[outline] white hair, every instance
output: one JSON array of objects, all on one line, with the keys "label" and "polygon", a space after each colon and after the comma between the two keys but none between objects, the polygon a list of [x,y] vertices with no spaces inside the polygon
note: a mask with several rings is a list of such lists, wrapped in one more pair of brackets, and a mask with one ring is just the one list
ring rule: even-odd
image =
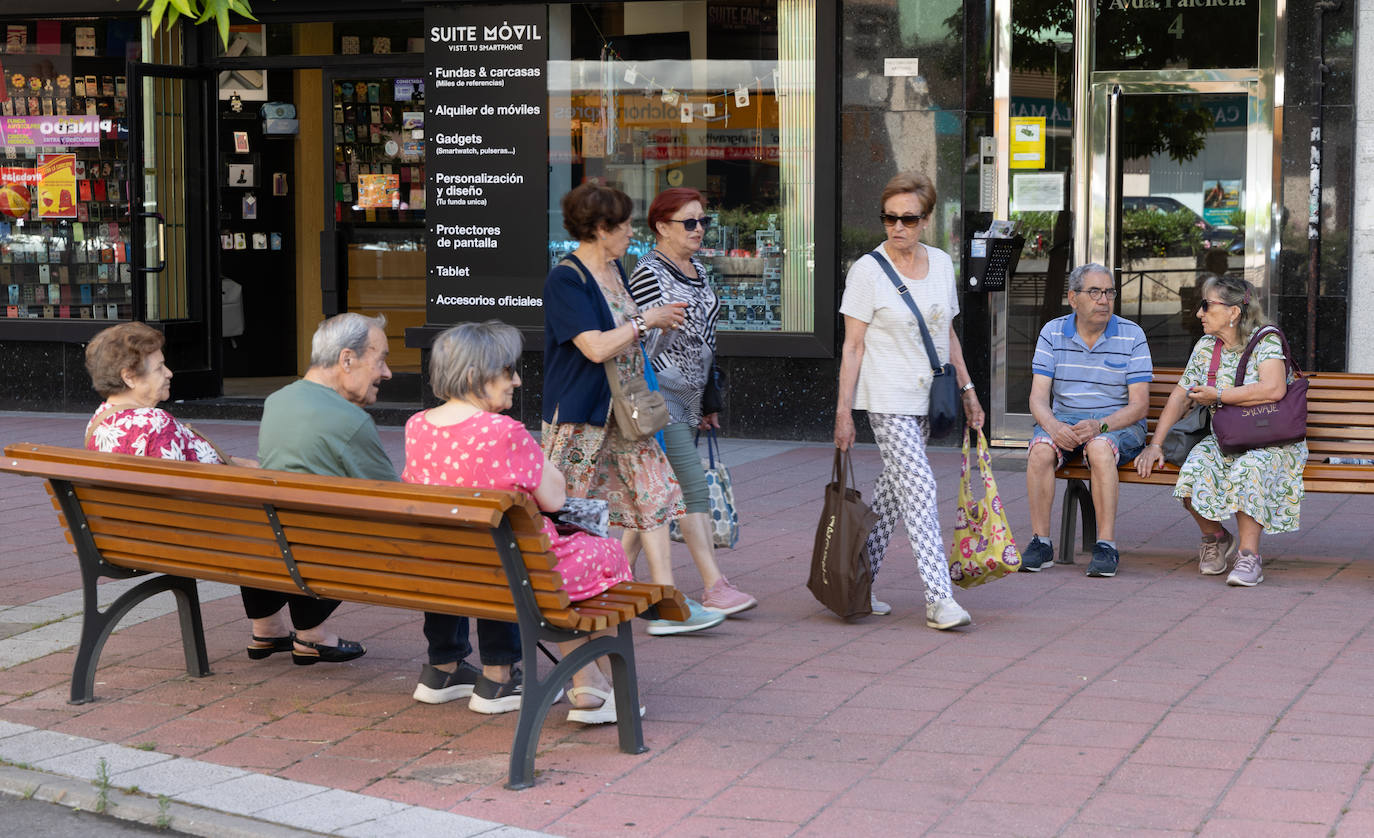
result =
[{"label": "white hair", "polygon": [[310,368],[328,368],[336,365],[343,350],[350,349],[360,356],[366,352],[370,330],[374,327],[385,331],[386,317],[380,314],[373,318],[351,312],[347,312],[327,319],[318,326],[312,338]]}]

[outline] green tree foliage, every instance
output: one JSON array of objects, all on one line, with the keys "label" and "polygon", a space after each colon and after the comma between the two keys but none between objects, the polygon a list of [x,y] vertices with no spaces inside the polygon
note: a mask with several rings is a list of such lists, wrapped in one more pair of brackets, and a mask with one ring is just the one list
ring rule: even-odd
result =
[{"label": "green tree foliage", "polygon": [[183,17],[190,19],[197,25],[213,20],[223,43],[227,48],[231,13],[255,21],[249,0],[140,0],[139,10],[147,10],[154,30],[164,23],[169,30]]}]

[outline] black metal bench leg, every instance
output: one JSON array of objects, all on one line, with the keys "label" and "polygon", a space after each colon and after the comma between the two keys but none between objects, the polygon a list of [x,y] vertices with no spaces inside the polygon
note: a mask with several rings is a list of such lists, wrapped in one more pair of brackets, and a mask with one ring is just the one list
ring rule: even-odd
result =
[{"label": "black metal bench leg", "polygon": [[648,748],[644,743],[638,691],[637,673],[633,650],[633,638],[630,622],[624,622],[620,625],[609,655],[611,664],[617,714],[617,724],[620,750],[625,753],[636,754],[647,752]]},{"label": "black metal bench leg", "polygon": [[103,612],[98,608],[97,589],[94,578],[87,579],[84,588],[84,608],[81,639],[74,664],[70,703],[83,704],[92,700],[95,674],[104,644],[122,618],[141,602],[159,593],[170,591],[176,594],[189,675],[201,677],[211,674],[206,650],[195,579],[162,575],[144,581],[122,594]]},{"label": "black metal bench leg", "polygon": [[1080,479],[1067,479],[1063,500],[1060,538],[1055,563],[1070,565],[1074,564],[1073,531],[1077,516],[1082,515],[1082,548],[1087,551],[1096,541],[1096,529],[1095,510],[1089,485]]}]

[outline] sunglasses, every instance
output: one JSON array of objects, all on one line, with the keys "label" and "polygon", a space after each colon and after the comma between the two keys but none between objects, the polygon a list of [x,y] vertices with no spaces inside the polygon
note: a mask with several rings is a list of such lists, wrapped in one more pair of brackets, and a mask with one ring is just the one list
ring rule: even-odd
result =
[{"label": "sunglasses", "polygon": [[1201,300],[1200,307],[1204,313],[1208,311],[1210,306],[1222,306],[1224,307],[1230,305],[1221,301],[1204,299]]},{"label": "sunglasses", "polygon": [[915,227],[926,215],[919,214],[905,215],[895,215],[884,212],[880,213],[879,217],[885,227],[893,227],[899,222],[906,227]]},{"label": "sunglasses", "polygon": [[711,217],[700,217],[702,218],[672,219],[664,219],[674,223],[679,223],[683,225],[685,231],[690,232],[694,232],[699,224],[704,232],[709,228],[712,222]]}]

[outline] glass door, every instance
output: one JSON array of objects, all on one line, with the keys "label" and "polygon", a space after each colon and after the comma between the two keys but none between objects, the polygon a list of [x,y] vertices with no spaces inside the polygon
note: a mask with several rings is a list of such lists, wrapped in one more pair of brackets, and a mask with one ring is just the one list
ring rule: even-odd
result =
[{"label": "glass door", "polygon": [[220,314],[219,283],[206,280],[217,275],[210,262],[214,251],[207,247],[210,208],[216,205],[210,179],[212,152],[205,131],[210,122],[210,72],[186,67],[133,64],[130,77],[129,168],[132,301],[134,319],[157,323],[166,334],[165,356],[175,375],[172,384],[172,399],[196,398],[220,395],[221,382],[218,335]]},{"label": "glass door", "polygon": [[1090,123],[1094,135],[1087,259],[1110,267],[1118,279],[1117,313],[1145,329],[1155,366],[1182,367],[1202,330],[1196,315],[1203,283],[1210,275],[1243,275],[1267,295],[1266,242],[1269,236],[1269,137],[1260,124],[1254,80],[1136,81],[1128,78],[1093,84]]},{"label": "glass door", "polygon": [[334,275],[325,279],[333,288],[326,287],[326,315],[351,310],[368,316],[385,315],[390,367],[397,375],[417,375],[421,372],[420,349],[405,347],[404,330],[426,324],[426,285],[424,128],[425,80],[422,66],[360,72],[332,70],[325,75],[328,116],[326,123],[327,180],[332,201],[327,204],[326,236],[333,241]]}]

